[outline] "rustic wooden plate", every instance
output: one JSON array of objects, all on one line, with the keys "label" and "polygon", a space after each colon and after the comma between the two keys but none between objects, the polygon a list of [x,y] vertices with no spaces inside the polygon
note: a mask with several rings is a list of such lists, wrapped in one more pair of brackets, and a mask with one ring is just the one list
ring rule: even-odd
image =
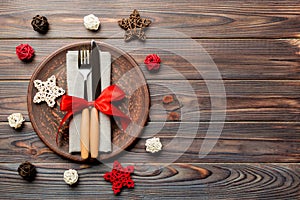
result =
[{"label": "rustic wooden plate", "polygon": [[[110,52],[112,56],[112,84],[116,84],[126,93],[126,97],[117,105],[121,110],[130,117],[132,121],[131,125],[127,128],[126,133],[120,130],[118,122],[112,119],[112,138],[113,148],[111,153],[100,153],[100,160],[102,161],[115,156],[133,144],[141,132],[142,128],[147,121],[149,109],[149,92],[146,83],[146,81],[138,65],[131,56],[121,50],[107,44],[98,42],[101,50]],[[33,103],[33,98],[38,90],[34,86],[33,81],[37,79],[44,81],[52,75],[55,75],[57,79],[57,86],[64,88],[67,93],[66,72],[66,52],[72,50],[78,50],[85,47],[89,47],[90,42],[81,42],[68,45],[59,49],[46,58],[36,69],[31,78],[28,88],[28,95],[27,99],[29,116],[32,124],[37,134],[46,145],[55,152],[65,158],[80,162],[83,161],[79,154],[72,154],[68,153],[69,144],[68,143],[68,126],[66,125],[59,137],[59,144],[57,145],[55,139],[59,124],[65,113],[60,111],[59,106],[60,98],[56,99],[56,105],[52,108],[48,107],[45,102],[38,104]],[[139,126],[130,126],[133,124],[138,125]]]}]

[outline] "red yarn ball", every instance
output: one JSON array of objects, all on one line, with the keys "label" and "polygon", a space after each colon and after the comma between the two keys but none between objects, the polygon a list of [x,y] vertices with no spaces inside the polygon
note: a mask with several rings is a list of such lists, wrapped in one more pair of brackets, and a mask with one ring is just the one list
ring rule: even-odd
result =
[{"label": "red yarn ball", "polygon": [[33,48],[28,44],[20,44],[20,45],[16,47],[16,53],[19,59],[26,62],[31,61],[34,55],[34,51],[35,52]]},{"label": "red yarn ball", "polygon": [[155,72],[159,70],[161,61],[160,57],[156,54],[151,54],[147,56],[144,61],[144,64],[146,64],[146,66],[149,71],[151,71]]}]

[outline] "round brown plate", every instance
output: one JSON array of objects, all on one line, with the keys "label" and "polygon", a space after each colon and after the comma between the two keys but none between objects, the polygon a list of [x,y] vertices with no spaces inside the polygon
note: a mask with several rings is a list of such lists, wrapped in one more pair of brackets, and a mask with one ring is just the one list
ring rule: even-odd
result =
[{"label": "round brown plate", "polygon": [[[112,138],[113,148],[111,153],[100,153],[100,160],[102,161],[118,154],[130,146],[136,140],[140,133],[141,129],[147,121],[149,109],[149,93],[144,76],[138,65],[131,56],[119,49],[104,43],[98,43],[101,50],[110,52],[112,57],[112,75],[111,83],[116,84],[126,93],[126,97],[118,104],[118,108],[130,117],[132,121],[131,125],[127,129],[125,133],[118,127],[121,127],[117,120],[112,119]],[[32,124],[37,134],[46,145],[55,152],[63,157],[76,161],[83,161],[80,156],[80,154],[70,154],[68,150],[69,146],[68,129],[68,123],[64,127],[64,128],[59,135],[59,145],[56,144],[56,135],[60,121],[66,113],[59,110],[60,97],[56,99],[56,105],[52,108],[48,107],[45,101],[39,104],[33,103],[33,98],[37,92],[37,90],[34,86],[33,81],[38,79],[44,81],[45,81],[52,75],[56,75],[57,86],[61,87],[67,91],[66,72],[66,52],[72,50],[78,50],[83,48],[87,48],[90,46],[90,42],[80,42],[63,47],[59,49],[46,58],[36,69],[31,78],[28,89],[28,95],[27,99],[29,115]]]}]

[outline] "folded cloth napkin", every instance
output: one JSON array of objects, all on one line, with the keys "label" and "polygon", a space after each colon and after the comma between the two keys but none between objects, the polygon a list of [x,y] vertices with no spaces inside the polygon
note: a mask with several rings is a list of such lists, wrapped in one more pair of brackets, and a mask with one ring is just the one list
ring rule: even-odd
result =
[{"label": "folded cloth napkin", "polygon": [[[67,75],[67,79],[68,95],[74,96],[78,97],[83,98],[84,94],[84,83],[83,78],[79,71],[78,66],[78,51],[68,51],[66,55]],[[107,152],[111,152],[111,125],[110,118],[102,113],[99,113],[100,129],[100,134],[99,151]],[[80,152],[80,131],[81,113],[77,113],[79,114],[74,115],[70,122],[69,127],[69,153]],[[111,56],[109,52],[100,52],[100,56],[101,62],[99,67],[101,67],[101,90],[105,89],[106,87],[110,85],[111,73]],[[91,73],[87,80],[87,86],[88,100],[91,101]]]},{"label": "folded cloth napkin", "polygon": [[[100,112],[99,111],[100,131],[100,151],[103,152],[111,152],[111,124],[110,117]],[[111,84],[111,54],[108,52],[101,52],[100,55],[101,78],[101,92]]]}]

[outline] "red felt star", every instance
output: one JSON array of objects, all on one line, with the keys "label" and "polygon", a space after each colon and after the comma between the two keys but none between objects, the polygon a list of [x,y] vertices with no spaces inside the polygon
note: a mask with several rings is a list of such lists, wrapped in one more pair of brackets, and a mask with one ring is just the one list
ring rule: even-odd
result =
[{"label": "red felt star", "polygon": [[124,168],[121,165],[118,161],[115,161],[113,165],[113,168],[111,172],[108,172],[104,174],[104,179],[112,183],[112,189],[115,195],[118,195],[116,194],[120,193],[121,189],[126,186],[128,188],[134,188],[134,182],[131,178],[130,174],[134,172],[134,166],[128,166]]}]

